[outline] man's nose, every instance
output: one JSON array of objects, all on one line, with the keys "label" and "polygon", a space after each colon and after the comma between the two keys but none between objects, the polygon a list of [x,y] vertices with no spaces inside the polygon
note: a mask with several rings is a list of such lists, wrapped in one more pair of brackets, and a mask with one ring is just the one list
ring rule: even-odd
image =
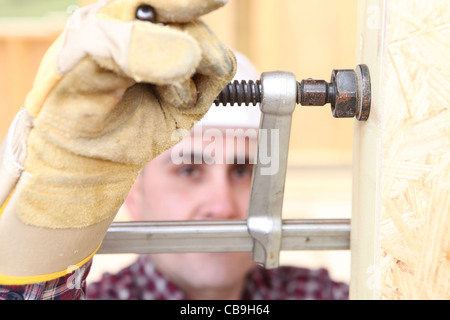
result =
[{"label": "man's nose", "polygon": [[209,187],[208,192],[206,196],[209,197],[208,202],[206,206],[206,215],[207,219],[219,220],[236,219],[240,218],[241,213],[239,211],[238,201],[237,200],[231,184],[226,178],[218,178]]}]

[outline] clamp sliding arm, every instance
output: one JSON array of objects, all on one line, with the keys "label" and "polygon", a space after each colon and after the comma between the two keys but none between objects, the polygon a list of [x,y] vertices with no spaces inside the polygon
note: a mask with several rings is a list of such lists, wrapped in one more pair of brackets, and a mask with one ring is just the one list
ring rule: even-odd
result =
[{"label": "clamp sliding arm", "polygon": [[[259,137],[257,159],[254,169],[247,223],[249,232],[254,241],[253,252],[253,258],[255,262],[262,264],[269,269],[279,267],[279,253],[281,249],[282,229],[282,210],[290,133],[291,129],[292,115],[296,105],[297,93],[297,82],[294,74],[285,72],[262,73],[261,81],[264,91],[260,108],[262,112]],[[270,154],[271,161],[264,161],[263,156]]]}]

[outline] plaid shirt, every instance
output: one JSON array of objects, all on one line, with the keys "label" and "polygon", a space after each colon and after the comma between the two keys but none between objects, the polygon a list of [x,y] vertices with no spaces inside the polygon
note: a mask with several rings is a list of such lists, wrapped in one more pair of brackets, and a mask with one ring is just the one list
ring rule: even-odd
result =
[{"label": "plaid shirt", "polygon": [[84,300],[86,297],[86,279],[92,264],[92,259],[88,263],[63,277],[51,281],[40,283],[21,286],[4,286],[0,285],[0,300]]},{"label": "plaid shirt", "polygon": [[[86,293],[86,284],[85,280],[91,266],[91,262],[69,275],[49,282],[24,286],[0,286],[0,300],[5,299],[14,300],[21,299],[34,300],[85,299],[87,294],[87,299],[98,300],[185,300],[188,299],[181,290],[158,271],[147,257],[143,255],[138,258],[136,262],[114,275],[105,274],[100,281],[89,285]],[[242,298],[244,300],[299,300],[308,299],[341,300],[348,299],[348,286],[343,283],[333,282],[326,269],[312,270],[302,268],[286,267],[271,270],[267,270],[261,267],[255,267],[248,276]]]},{"label": "plaid shirt", "polygon": [[[332,281],[326,269],[310,270],[301,268],[285,267],[269,270],[257,266],[248,275],[242,297],[243,300],[285,300],[290,299],[294,300],[309,299],[343,300],[348,298],[348,285]],[[156,269],[147,256],[140,256],[135,263],[116,274],[105,274],[100,281],[89,285],[87,289],[87,299],[140,300],[186,300],[187,298],[181,290]]]}]

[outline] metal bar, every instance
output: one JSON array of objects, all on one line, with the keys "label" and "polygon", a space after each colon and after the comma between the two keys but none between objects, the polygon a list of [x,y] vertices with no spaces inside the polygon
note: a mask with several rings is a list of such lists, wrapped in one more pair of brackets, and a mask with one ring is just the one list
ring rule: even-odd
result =
[{"label": "metal bar", "polygon": [[[229,220],[225,221],[185,221],[163,222],[116,222],[111,225],[98,252],[102,254],[137,253],[139,254],[154,253],[218,252],[251,252],[253,248],[253,240],[248,231],[246,220]],[[350,241],[350,219],[338,219],[336,220],[282,220],[282,233],[281,250],[348,250]]]}]

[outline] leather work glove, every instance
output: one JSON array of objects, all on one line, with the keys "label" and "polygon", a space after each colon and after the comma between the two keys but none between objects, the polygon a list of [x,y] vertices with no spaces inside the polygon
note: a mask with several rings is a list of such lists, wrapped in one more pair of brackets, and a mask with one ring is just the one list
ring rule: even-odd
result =
[{"label": "leather work glove", "polygon": [[172,131],[179,129],[189,130],[207,112],[218,93],[234,76],[236,65],[234,56],[198,18],[203,15],[224,5],[226,0],[104,0],[78,10],[70,19],[63,33],[48,50],[38,71],[33,88],[27,96],[24,108],[17,115],[0,150],[0,285],[20,285],[48,281],[66,275],[68,269],[86,264],[99,247],[106,232],[142,167],[159,154],[168,149],[177,141],[171,141]]}]

